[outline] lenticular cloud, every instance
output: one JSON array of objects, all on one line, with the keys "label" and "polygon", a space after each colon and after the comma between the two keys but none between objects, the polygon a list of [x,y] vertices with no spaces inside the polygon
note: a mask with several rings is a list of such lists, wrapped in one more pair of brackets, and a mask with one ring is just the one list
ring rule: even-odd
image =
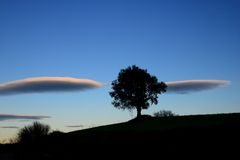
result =
[{"label": "lenticular cloud", "polygon": [[178,81],[170,82],[166,82],[167,88],[167,92],[182,94],[184,94],[201,91],[212,89],[223,86],[227,85],[231,82],[230,81],[222,80],[185,80],[183,81]]},{"label": "lenticular cloud", "polygon": [[16,126],[0,126],[0,128],[5,129],[18,129],[20,127]]},{"label": "lenticular cloud", "polygon": [[68,125],[70,126],[66,126],[64,127],[73,128],[83,128],[85,126],[83,125]]},{"label": "lenticular cloud", "polygon": [[32,120],[38,120],[46,118],[50,118],[50,116],[40,115],[34,115],[18,114],[0,114],[0,121],[8,120],[17,119]]},{"label": "lenticular cloud", "polygon": [[[105,84],[92,80],[86,79],[82,79],[67,77],[33,77],[35,78],[30,78],[19,80],[9,82],[0,84],[0,96],[7,95],[11,95],[27,93],[33,93],[54,92],[65,92],[82,91],[86,90],[100,87],[104,85]],[[166,82],[167,86],[167,92],[170,93],[184,94],[212,89],[227,85],[231,82],[230,81],[222,80],[182,80],[184,81],[180,81]]]},{"label": "lenticular cloud", "polygon": [[35,78],[30,78],[19,80],[9,82],[0,84],[0,95],[10,95],[26,93],[32,93],[53,92],[64,92],[81,91],[89,89],[97,88],[103,86],[103,84],[99,82],[92,80],[86,79],[82,79],[67,77],[33,77]]}]

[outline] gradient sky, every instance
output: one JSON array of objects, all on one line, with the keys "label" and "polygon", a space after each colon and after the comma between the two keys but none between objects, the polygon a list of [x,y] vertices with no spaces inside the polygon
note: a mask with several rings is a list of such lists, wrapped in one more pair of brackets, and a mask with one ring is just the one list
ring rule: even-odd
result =
[{"label": "gradient sky", "polygon": [[[0,83],[31,77],[52,76],[62,76],[91,79],[99,82],[108,83],[117,78],[118,73],[121,69],[134,64],[147,70],[161,81],[167,81],[205,79],[227,80],[232,81],[230,85],[211,90],[187,94],[165,94],[160,96],[158,106],[150,106],[149,110],[143,111],[144,114],[150,114],[161,109],[168,109],[180,115],[240,112],[240,76],[239,72],[240,64],[240,1],[236,0],[133,0],[50,0],[36,1],[32,0],[0,0]],[[80,129],[73,126],[89,127],[126,121],[134,117],[136,112],[131,113],[115,109],[111,104],[111,99],[108,93],[112,86],[106,86],[101,88],[79,92],[67,93],[46,93],[0,96],[0,114],[20,114],[43,115],[52,117],[40,121],[51,125],[53,129],[64,131]],[[33,120],[0,120],[0,139],[13,136],[16,132],[16,127],[21,127],[32,122]]]}]

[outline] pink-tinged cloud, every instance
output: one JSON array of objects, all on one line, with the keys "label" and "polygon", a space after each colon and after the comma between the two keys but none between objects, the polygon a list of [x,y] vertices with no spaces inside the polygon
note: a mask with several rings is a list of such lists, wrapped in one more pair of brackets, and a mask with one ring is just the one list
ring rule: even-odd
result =
[{"label": "pink-tinged cloud", "polygon": [[231,83],[229,82],[231,81],[223,80],[182,80],[184,81],[180,81],[166,82],[167,88],[167,92],[173,93],[184,94],[195,92],[196,92],[213,89],[218,87],[225,86]]},{"label": "pink-tinged cloud", "polygon": [[18,120],[38,120],[47,118],[51,118],[50,116],[40,115],[36,115],[20,114],[0,114],[0,121],[17,119]]},{"label": "pink-tinged cloud", "polygon": [[81,91],[89,89],[97,88],[103,86],[103,84],[99,82],[93,80],[85,79],[80,79],[68,77],[33,77],[35,78],[30,78],[19,80],[9,82],[0,84],[0,95],[10,95],[26,93],[32,93],[53,92],[64,92]]}]

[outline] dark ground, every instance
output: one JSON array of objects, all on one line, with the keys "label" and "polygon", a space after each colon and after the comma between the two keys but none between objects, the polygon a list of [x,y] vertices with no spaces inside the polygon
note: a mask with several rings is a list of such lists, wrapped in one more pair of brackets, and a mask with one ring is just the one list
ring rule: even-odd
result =
[{"label": "dark ground", "polygon": [[0,160],[31,159],[86,159],[82,157],[94,158],[96,156],[100,159],[105,158],[109,158],[113,159],[134,157],[134,159],[144,157],[166,157],[181,156],[181,157],[193,155],[203,157],[209,155],[216,157],[226,156],[230,157],[239,154],[240,150],[240,114],[236,113],[234,114],[198,115],[160,118],[156,118],[145,116],[139,119],[135,119],[128,122],[110,125],[83,130],[67,133],[57,133],[49,136],[34,144],[16,144],[0,145]]}]

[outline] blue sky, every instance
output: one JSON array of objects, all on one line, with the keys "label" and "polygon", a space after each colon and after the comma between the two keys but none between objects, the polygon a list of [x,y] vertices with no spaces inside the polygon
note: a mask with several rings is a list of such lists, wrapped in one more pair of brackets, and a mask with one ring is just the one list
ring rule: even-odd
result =
[{"label": "blue sky", "polygon": [[[160,95],[158,106],[153,106],[143,113],[150,114],[161,109],[167,109],[180,114],[200,114],[230,112],[240,112],[240,99],[239,93],[240,85],[239,67],[240,51],[240,2],[236,0],[158,0],[114,0],[92,0],[78,1],[44,0],[38,1],[30,0],[26,1],[0,0],[0,74],[0,83],[31,77],[52,76],[62,76],[92,79],[104,83],[108,83],[117,78],[117,74],[121,69],[134,64],[146,69],[160,80],[165,82],[170,81],[194,79],[206,79],[229,80],[232,84],[217,89],[182,95],[176,94],[170,94]],[[126,121],[134,117],[136,112],[131,113],[115,109],[111,104],[111,99],[108,93],[111,87],[107,86],[96,89],[71,93],[47,93],[0,96],[0,114],[25,114],[46,115],[52,117],[41,121],[51,125],[53,129],[67,131],[75,129],[64,127],[70,125],[76,125],[93,126]],[[23,126],[33,121],[0,120],[0,126]],[[6,137],[14,135],[16,129],[6,129],[0,128],[0,137]]]}]

